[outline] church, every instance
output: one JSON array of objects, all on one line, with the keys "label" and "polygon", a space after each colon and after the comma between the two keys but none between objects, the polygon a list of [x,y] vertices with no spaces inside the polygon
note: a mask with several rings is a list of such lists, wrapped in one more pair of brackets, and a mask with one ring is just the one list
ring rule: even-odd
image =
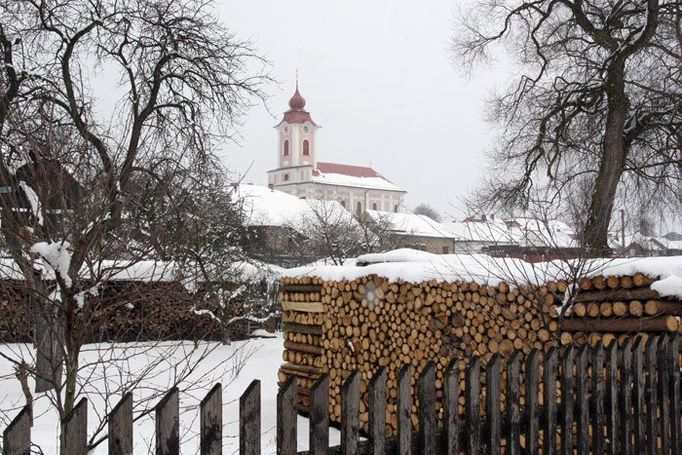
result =
[{"label": "church", "polygon": [[306,100],[301,96],[297,81],[295,93],[289,101],[289,109],[285,112],[281,121],[275,126],[278,138],[277,143],[278,168],[268,171],[268,184],[271,188],[291,194],[300,198],[338,201],[348,210],[358,215],[368,210],[387,212],[399,212],[406,192],[371,167],[317,161],[317,133],[320,126],[314,122],[309,112],[305,108]]}]

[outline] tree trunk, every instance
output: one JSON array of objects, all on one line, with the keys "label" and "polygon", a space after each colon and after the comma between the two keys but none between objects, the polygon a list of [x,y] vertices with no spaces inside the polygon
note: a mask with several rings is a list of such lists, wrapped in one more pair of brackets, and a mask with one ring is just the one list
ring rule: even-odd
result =
[{"label": "tree trunk", "polygon": [[616,60],[608,67],[607,86],[607,102],[608,106],[604,140],[602,146],[602,158],[596,179],[583,235],[585,246],[591,255],[610,255],[611,251],[608,245],[608,231],[613,209],[617,187],[624,169],[626,154],[623,132],[628,109],[628,100],[625,94],[624,75],[624,61]]}]

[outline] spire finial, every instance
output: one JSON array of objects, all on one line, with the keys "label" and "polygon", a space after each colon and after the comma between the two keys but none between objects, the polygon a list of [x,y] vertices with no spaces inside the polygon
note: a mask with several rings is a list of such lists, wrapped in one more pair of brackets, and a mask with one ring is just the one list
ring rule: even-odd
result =
[{"label": "spire finial", "polygon": [[299,73],[298,68],[296,68],[296,88],[298,91],[298,85]]}]

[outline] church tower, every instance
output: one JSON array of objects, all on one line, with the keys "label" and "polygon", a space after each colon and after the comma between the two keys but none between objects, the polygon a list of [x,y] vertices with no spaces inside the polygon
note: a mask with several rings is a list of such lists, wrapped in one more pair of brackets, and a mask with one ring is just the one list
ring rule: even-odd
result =
[{"label": "church tower", "polygon": [[305,110],[305,100],[300,94],[297,80],[295,93],[289,101],[289,110],[285,112],[282,121],[274,127],[278,130],[278,168],[284,168],[311,165],[314,169],[317,165],[316,142],[316,133],[319,127],[312,119],[309,112]]}]

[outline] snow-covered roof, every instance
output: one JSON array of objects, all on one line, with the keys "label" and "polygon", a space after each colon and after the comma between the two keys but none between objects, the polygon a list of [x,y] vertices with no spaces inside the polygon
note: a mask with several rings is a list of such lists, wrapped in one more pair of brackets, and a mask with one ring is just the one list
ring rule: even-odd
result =
[{"label": "snow-covered roof", "polygon": [[[171,282],[176,280],[201,282],[204,278],[199,268],[187,263],[181,266],[178,262],[171,261],[142,260],[138,261],[122,260],[104,260],[93,265],[91,270],[84,265],[79,274],[80,278],[87,279],[93,276],[97,277],[99,281],[127,281],[150,282]],[[221,270],[223,276],[248,282],[260,280],[264,278],[274,278],[280,275],[284,269],[278,266],[254,260],[238,261],[230,265],[227,270]],[[23,280],[24,277],[20,269],[12,258],[0,258],[0,279]],[[42,270],[44,278],[50,280],[54,279],[54,268],[46,267],[41,260],[37,259],[34,268]]]},{"label": "snow-covered roof", "polygon": [[391,226],[391,230],[397,234],[404,235],[425,237],[438,238],[454,238],[454,236],[449,232],[439,223],[424,215],[409,213],[387,212],[371,210],[366,211],[375,221],[387,222]]},{"label": "snow-covered roof", "polygon": [[547,246],[552,247],[574,247],[578,246],[573,230],[565,223],[558,220],[545,221],[528,217],[520,217],[509,220],[500,220],[496,219],[486,220],[473,220],[449,222],[442,223],[444,229],[453,234],[458,241],[491,243],[497,245],[519,245],[533,247]]},{"label": "snow-covered roof", "polygon": [[434,280],[450,282],[458,280],[473,281],[483,284],[496,285],[503,280],[512,285],[521,283],[542,284],[550,280],[571,279],[570,271],[579,265],[585,271],[587,276],[610,275],[620,276],[640,273],[659,279],[650,286],[663,296],[674,296],[682,299],[682,256],[636,258],[573,259],[566,261],[557,260],[546,262],[531,263],[515,258],[496,258],[481,254],[466,255],[462,254],[447,254],[439,255],[411,249],[398,249],[387,253],[369,254],[358,257],[356,263],[364,266],[347,265],[339,266],[316,265],[284,270],[283,276],[291,277],[306,276],[316,276],[326,280],[351,280],[370,275],[382,276],[391,281],[420,282]]},{"label": "snow-covered roof", "polygon": [[316,168],[314,169],[312,178],[314,182],[324,184],[351,187],[355,187],[398,192],[406,192],[390,181],[371,167],[349,165],[334,163],[318,162]]},{"label": "snow-covered roof", "polygon": [[510,230],[504,222],[491,220],[489,221],[471,221],[449,222],[440,223],[444,229],[454,236],[457,241],[466,242],[479,242],[490,243],[500,245],[515,245],[520,244],[520,239],[517,232]]},{"label": "snow-covered roof", "polygon": [[286,226],[294,228],[304,228],[306,223],[316,219],[316,215],[322,212],[328,217],[333,215],[334,217],[345,221],[354,222],[353,216],[337,201],[324,201],[308,199],[302,199],[284,192],[257,185],[245,184],[239,184],[235,189],[234,193],[236,200],[241,202],[246,226]]}]

